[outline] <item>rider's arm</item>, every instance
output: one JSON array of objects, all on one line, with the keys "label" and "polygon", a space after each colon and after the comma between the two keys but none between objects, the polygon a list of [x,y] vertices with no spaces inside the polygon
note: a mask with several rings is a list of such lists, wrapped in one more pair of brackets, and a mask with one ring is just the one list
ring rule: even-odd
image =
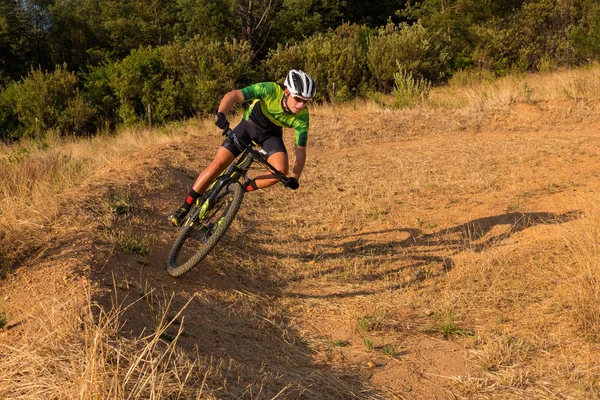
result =
[{"label": "rider's arm", "polygon": [[306,147],[296,146],[295,149],[295,158],[291,176],[297,179],[299,179],[305,164],[306,156]]},{"label": "rider's arm", "polygon": [[244,103],[244,97],[241,90],[233,90],[226,93],[222,99],[219,106],[218,111],[226,115],[233,107],[237,103]]}]

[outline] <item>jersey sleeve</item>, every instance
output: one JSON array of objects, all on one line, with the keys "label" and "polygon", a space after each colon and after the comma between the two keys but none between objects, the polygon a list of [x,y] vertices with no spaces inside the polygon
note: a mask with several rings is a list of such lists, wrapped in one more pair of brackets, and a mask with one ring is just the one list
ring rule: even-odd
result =
[{"label": "jersey sleeve", "polygon": [[263,100],[273,92],[273,90],[271,87],[272,83],[268,82],[263,82],[261,83],[257,83],[246,87],[240,90],[244,97],[244,102],[250,101],[256,99],[263,99]]},{"label": "jersey sleeve", "polygon": [[307,143],[308,134],[309,126],[309,121],[308,114],[309,113],[305,112],[297,118],[294,122],[293,127],[295,131],[295,142],[296,146],[302,147],[306,147]]}]

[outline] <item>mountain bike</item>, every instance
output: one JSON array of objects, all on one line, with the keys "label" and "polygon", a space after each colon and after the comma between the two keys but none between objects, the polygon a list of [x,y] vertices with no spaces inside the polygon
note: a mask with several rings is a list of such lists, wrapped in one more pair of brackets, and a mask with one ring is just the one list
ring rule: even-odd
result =
[{"label": "mountain bike", "polygon": [[167,272],[172,276],[177,277],[184,274],[199,264],[215,246],[224,235],[232,223],[241,205],[245,191],[251,180],[248,175],[251,166],[256,162],[261,164],[287,186],[290,181],[288,177],[269,163],[266,158],[266,153],[263,149],[255,150],[257,144],[253,142],[248,144],[242,142],[230,128],[223,131],[224,136],[242,151],[237,161],[233,162],[230,167],[212,182],[202,196],[198,198],[181,224],[178,231],[178,236],[170,251],[167,267]]}]

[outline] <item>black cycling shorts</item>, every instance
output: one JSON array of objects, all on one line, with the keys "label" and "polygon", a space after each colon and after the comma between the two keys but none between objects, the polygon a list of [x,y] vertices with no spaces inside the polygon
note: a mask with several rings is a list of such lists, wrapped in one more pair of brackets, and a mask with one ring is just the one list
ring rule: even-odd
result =
[{"label": "black cycling shorts", "polygon": [[[237,137],[244,143],[249,143],[253,141],[260,145],[267,154],[267,158],[273,154],[279,152],[287,153],[282,136],[282,129],[279,127],[267,130],[259,126],[251,120],[242,119],[242,120],[233,130]],[[227,139],[222,144],[222,146],[229,150],[236,158],[240,155],[242,151]]]}]

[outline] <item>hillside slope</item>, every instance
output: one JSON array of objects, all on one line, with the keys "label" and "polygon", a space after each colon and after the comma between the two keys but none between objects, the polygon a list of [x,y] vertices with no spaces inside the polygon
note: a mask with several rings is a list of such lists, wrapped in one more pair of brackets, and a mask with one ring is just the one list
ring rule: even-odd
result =
[{"label": "hillside slope", "polygon": [[[600,373],[597,318],[600,295],[588,298],[588,314],[577,296],[590,296],[582,282],[600,276],[597,270],[597,189],[600,184],[600,123],[598,103],[515,103],[505,109],[476,114],[420,110],[392,112],[369,107],[342,108],[316,107],[313,113],[308,163],[298,192],[278,187],[247,195],[237,220],[220,246],[197,268],[177,280],[168,276],[163,268],[176,231],[166,223],[166,215],[182,200],[197,173],[209,162],[221,139],[212,131],[201,132],[172,143],[152,146],[106,167],[76,188],[63,215],[65,230],[50,235],[41,249],[0,282],[4,307],[11,318],[2,333],[1,397],[71,398],[78,392],[84,397],[104,398],[133,393],[132,397],[233,398],[402,398],[419,399],[482,398],[594,398],[599,392]],[[108,332],[104,311],[121,309],[105,346],[95,343],[93,332]],[[140,362],[153,354],[157,362]],[[581,255],[590,250],[587,265]],[[153,343],[144,354],[144,343]]]}]

